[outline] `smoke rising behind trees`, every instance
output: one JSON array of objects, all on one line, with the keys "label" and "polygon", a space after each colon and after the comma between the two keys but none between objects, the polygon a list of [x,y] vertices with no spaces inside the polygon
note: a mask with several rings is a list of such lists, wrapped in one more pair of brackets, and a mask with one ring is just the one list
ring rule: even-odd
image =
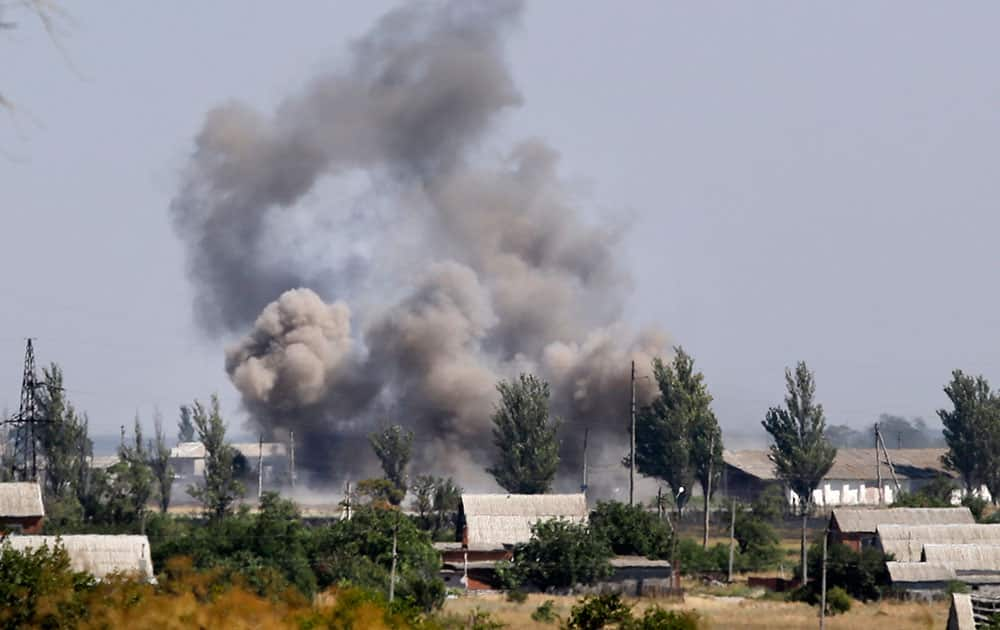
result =
[{"label": "smoke rising behind trees", "polygon": [[[465,486],[484,481],[496,382],[527,370],[552,383],[554,412],[576,426],[590,425],[593,443],[619,457],[626,438],[630,360],[649,367],[653,357],[667,355],[666,335],[654,328],[635,332],[620,321],[622,303],[630,289],[629,275],[613,257],[623,225],[591,221],[559,177],[557,150],[534,138],[505,149],[489,139],[504,114],[523,103],[505,57],[504,39],[519,22],[521,3],[519,2],[407,4],[385,15],[350,47],[342,66],[317,76],[268,114],[231,101],[208,111],[170,209],[175,229],[185,245],[196,320],[207,335],[236,341],[226,350],[226,369],[256,427],[275,440],[295,432],[302,464],[324,480],[371,470],[374,464],[357,443],[381,422],[398,423],[415,432],[414,470],[462,476]],[[563,440],[563,467],[576,471],[581,445]],[[648,379],[638,381],[640,403],[653,395]]]}]

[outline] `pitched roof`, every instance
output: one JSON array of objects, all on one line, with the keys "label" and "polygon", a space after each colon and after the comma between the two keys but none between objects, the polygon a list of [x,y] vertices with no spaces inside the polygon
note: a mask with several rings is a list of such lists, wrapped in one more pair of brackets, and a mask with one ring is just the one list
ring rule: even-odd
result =
[{"label": "pitched roof", "polygon": [[1000,544],[1000,524],[975,524],[969,525],[948,524],[944,525],[913,526],[903,525],[879,525],[876,531],[879,543],[885,553],[892,553],[896,561],[918,563],[923,555],[923,547],[927,544]]},{"label": "pitched roof", "polygon": [[[935,448],[924,449],[890,449],[889,453],[897,479],[924,479],[942,475],[954,476],[952,472],[948,471],[940,461],[947,449]],[[875,449],[859,449],[839,448],[833,466],[824,479],[833,480],[848,480],[871,481],[876,479],[876,456]],[[777,476],[767,450],[745,450],[735,451],[725,450],[723,456],[725,463],[761,480],[776,480]],[[882,475],[884,482],[892,478],[884,458],[881,458],[882,466]]]},{"label": "pitched roof", "polygon": [[957,570],[979,570],[1000,571],[1000,544],[942,544],[926,543],[923,547],[921,562],[942,564]]},{"label": "pitched roof", "polygon": [[927,525],[950,524],[974,524],[975,520],[970,510],[966,506],[949,508],[834,508],[832,518],[841,532],[875,532],[879,525]]},{"label": "pitched roof", "polygon": [[73,570],[91,573],[94,577],[101,579],[113,573],[122,573],[134,575],[148,580],[154,577],[148,538],[143,535],[88,535],[42,536],[25,535],[8,537],[4,544],[9,544],[14,550],[21,551],[47,546],[51,548],[62,546],[69,556]]},{"label": "pitched roof", "polygon": [[953,568],[940,564],[917,562],[900,562],[892,561],[886,563],[891,582],[895,583],[906,582],[946,582],[956,580],[957,576]]},{"label": "pitched roof", "polygon": [[542,495],[462,494],[462,509],[465,519],[467,539],[470,546],[498,546],[527,542],[531,536],[531,526],[541,520],[560,518],[577,523],[586,523],[589,514],[584,494]]},{"label": "pitched roof", "polygon": [[17,518],[44,516],[41,488],[37,482],[8,482],[0,484],[0,517]]}]

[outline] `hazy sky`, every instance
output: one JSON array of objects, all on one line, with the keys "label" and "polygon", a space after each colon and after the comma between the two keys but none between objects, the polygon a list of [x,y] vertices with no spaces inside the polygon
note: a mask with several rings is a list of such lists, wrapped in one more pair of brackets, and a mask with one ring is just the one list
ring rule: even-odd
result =
[{"label": "hazy sky", "polygon": [[[941,388],[955,367],[1000,380],[998,266],[1000,138],[999,5],[988,3],[843,3],[584,2],[564,0],[531,3],[508,48],[524,104],[497,133],[498,145],[523,136],[541,136],[562,152],[562,173],[590,208],[632,218],[621,252],[634,276],[635,290],[626,310],[634,323],[657,322],[694,355],[709,382],[724,429],[757,432],[765,409],[783,398],[783,368],[803,358],[814,370],[829,422],[861,425],[885,412],[931,419],[944,400]],[[313,74],[342,58],[346,42],[363,33],[390,3],[280,2],[64,2],[71,19],[56,46],[27,15],[19,28],[0,37],[0,91],[19,106],[14,116],[0,116],[0,297],[0,404],[17,408],[24,337],[36,336],[39,361],[63,364],[71,399],[90,414],[94,432],[114,432],[138,411],[147,422],[158,405],[172,427],[178,404],[218,391],[230,418],[240,423],[239,401],[223,370],[222,342],[204,338],[194,327],[182,251],[169,223],[167,207],[206,109],[235,97],[266,111]]]}]

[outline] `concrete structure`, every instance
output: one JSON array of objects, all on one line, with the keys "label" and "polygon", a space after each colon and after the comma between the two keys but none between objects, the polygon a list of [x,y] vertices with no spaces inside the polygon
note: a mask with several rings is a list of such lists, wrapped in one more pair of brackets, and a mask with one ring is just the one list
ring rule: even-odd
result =
[{"label": "concrete structure", "polygon": [[[813,504],[818,507],[891,504],[896,497],[896,488],[888,465],[883,456],[877,459],[875,449],[854,449],[840,448],[837,453],[833,466],[813,495]],[[750,501],[771,485],[782,487],[790,507],[798,506],[800,499],[794,492],[784,488],[775,471],[767,450],[752,450],[734,451],[726,450],[723,455],[725,464],[722,486],[727,495]],[[903,492],[915,492],[938,476],[955,477],[953,472],[946,470],[940,459],[947,449],[889,449],[895,475]],[[881,495],[879,489],[877,468],[881,470]],[[956,492],[955,503],[960,498]]]},{"label": "concrete structure", "polygon": [[40,484],[33,482],[9,482],[0,484],[0,534],[21,533],[32,534],[41,531],[45,515]]},{"label": "concrete structure", "polygon": [[965,506],[952,508],[833,508],[830,519],[830,542],[848,545],[857,551],[863,548],[876,546],[876,533],[879,526],[892,525],[920,526],[925,525],[958,524],[971,525],[976,523],[970,510]]},{"label": "concrete structure", "polygon": [[45,546],[52,548],[60,546],[66,550],[73,570],[91,573],[96,579],[102,579],[112,574],[125,574],[149,581],[155,579],[147,536],[131,535],[86,535],[44,536],[22,535],[24,536],[11,536],[4,541],[17,551],[36,549]]},{"label": "concrete structure", "polygon": [[[182,442],[171,449],[170,462],[179,479],[201,478],[204,474],[205,447],[201,442]],[[288,466],[288,453],[285,443],[264,442],[263,449],[264,483],[270,485],[279,483],[287,476]],[[257,442],[248,443],[235,443],[231,445],[245,458],[249,470],[256,471],[262,446]]]}]

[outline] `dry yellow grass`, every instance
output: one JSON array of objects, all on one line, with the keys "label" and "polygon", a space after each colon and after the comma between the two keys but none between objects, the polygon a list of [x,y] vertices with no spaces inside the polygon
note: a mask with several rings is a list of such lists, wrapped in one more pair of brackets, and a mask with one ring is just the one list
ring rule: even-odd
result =
[{"label": "dry yellow grass", "polygon": [[[791,628],[813,629],[818,627],[817,609],[804,604],[725,597],[687,596],[685,603],[660,603],[664,608],[696,610],[702,618],[702,627],[709,629],[746,628],[752,629]],[[893,630],[941,629],[946,623],[948,609],[946,603],[923,604],[915,603],[883,602],[864,605],[857,602],[849,613],[827,619],[830,630],[843,629],[858,630],[890,623]],[[532,594],[522,605],[505,601],[503,596],[490,594],[448,600],[445,611],[465,616],[478,607],[513,628],[552,630],[556,625],[539,623],[532,620],[531,615],[538,605],[548,599],[555,600],[555,611],[565,620],[576,598]],[[653,602],[649,600],[637,600],[631,602],[639,612]]]}]

